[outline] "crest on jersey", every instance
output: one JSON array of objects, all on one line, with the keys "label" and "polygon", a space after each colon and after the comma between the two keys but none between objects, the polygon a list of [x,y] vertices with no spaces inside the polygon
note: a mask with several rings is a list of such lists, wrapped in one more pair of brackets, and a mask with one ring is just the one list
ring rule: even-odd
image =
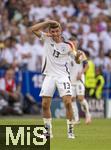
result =
[{"label": "crest on jersey", "polygon": [[66,49],[66,47],[64,46],[61,48],[62,50],[63,53]]}]

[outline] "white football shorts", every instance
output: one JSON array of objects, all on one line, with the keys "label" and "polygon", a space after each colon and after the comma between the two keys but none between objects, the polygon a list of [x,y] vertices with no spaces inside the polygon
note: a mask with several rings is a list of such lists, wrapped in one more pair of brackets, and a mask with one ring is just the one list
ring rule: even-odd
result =
[{"label": "white football shorts", "polygon": [[66,95],[72,95],[72,90],[71,83],[68,77],[60,76],[62,77],[47,76],[45,76],[42,86],[40,94],[40,96],[48,96],[53,97],[54,93],[57,87],[60,97],[62,97]]},{"label": "white football shorts", "polygon": [[75,97],[79,95],[85,95],[85,87],[83,82],[81,81],[76,81],[74,85],[72,85],[72,96]]}]

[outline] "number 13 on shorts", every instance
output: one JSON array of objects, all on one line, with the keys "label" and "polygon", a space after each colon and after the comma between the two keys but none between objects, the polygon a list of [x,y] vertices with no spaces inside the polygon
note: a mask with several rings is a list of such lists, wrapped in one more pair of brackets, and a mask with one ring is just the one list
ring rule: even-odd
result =
[{"label": "number 13 on shorts", "polygon": [[71,84],[68,78],[66,78],[59,84],[58,82],[58,90],[61,97],[67,95],[72,95],[72,91]]}]

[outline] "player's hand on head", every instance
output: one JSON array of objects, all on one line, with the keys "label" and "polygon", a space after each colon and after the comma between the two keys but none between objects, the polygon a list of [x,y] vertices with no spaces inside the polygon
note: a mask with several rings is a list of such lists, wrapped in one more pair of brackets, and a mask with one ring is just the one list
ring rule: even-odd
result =
[{"label": "player's hand on head", "polygon": [[51,25],[56,25],[60,26],[60,23],[54,20],[48,20],[48,23]]}]

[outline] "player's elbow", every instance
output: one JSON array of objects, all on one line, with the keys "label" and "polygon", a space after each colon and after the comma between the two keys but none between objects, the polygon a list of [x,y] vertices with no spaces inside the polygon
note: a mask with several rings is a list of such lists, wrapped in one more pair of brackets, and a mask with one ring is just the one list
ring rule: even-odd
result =
[{"label": "player's elbow", "polygon": [[34,28],[33,27],[29,27],[29,31],[32,32],[34,32]]},{"label": "player's elbow", "polygon": [[29,29],[30,33],[34,33],[37,37],[40,37],[40,31],[35,30],[33,27],[30,27]]}]

